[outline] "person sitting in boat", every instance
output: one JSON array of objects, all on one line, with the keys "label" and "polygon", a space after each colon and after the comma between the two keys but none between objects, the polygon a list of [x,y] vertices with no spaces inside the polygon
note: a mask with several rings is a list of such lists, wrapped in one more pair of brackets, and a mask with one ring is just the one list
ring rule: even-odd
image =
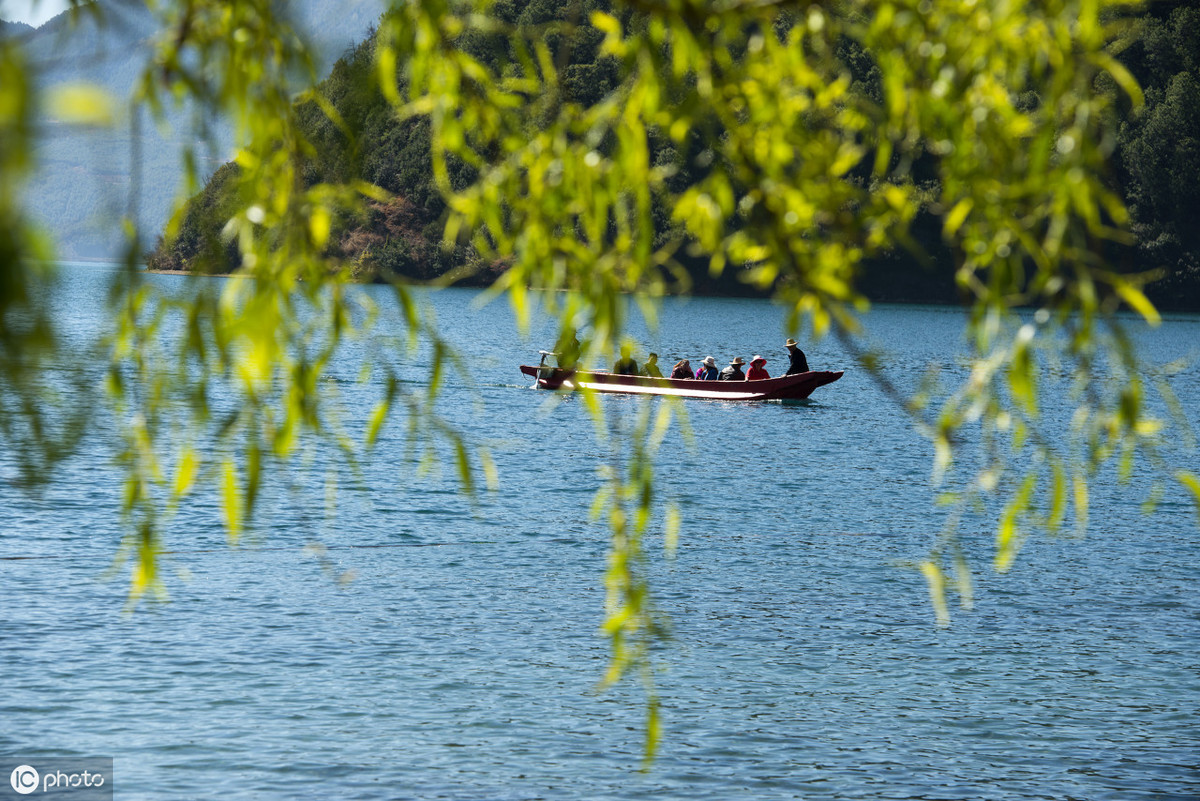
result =
[{"label": "person sitting in boat", "polygon": [[747,379],[740,366],[745,364],[745,360],[740,357],[736,357],[729,365],[720,372],[717,380],[730,381],[742,381]]},{"label": "person sitting in boat", "polygon": [[805,354],[798,346],[796,340],[790,338],[785,342],[789,353],[790,363],[785,375],[790,375],[802,373],[810,371]]},{"label": "person sitting in boat", "polygon": [[662,378],[662,374],[660,369],[657,364],[658,354],[654,352],[650,352],[642,368],[641,374],[647,377]]},{"label": "person sitting in boat", "polygon": [[719,372],[714,357],[708,355],[703,361],[701,367],[696,370],[695,377],[698,380],[718,380]]},{"label": "person sitting in boat", "polygon": [[690,365],[689,359],[681,359],[674,367],[671,374],[671,379],[691,379],[693,376]]},{"label": "person sitting in boat", "polygon": [[620,358],[614,365],[611,373],[622,375],[639,375],[638,363],[632,358],[632,350],[631,346],[627,344],[621,345]]},{"label": "person sitting in boat", "polygon": [[746,380],[761,380],[771,378],[764,366],[767,360],[760,355],[756,355],[750,362],[750,367],[746,376]]}]

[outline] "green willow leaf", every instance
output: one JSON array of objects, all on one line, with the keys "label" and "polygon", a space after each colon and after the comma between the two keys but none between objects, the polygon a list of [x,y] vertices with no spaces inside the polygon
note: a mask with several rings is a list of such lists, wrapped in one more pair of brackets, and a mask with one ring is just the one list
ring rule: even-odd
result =
[{"label": "green willow leaf", "polygon": [[1194,473],[1187,471],[1179,471],[1176,475],[1177,480],[1187,488],[1192,493],[1194,501],[1197,507],[1197,515],[1200,520],[1200,478]]},{"label": "green willow leaf", "polygon": [[950,618],[945,590],[946,581],[940,567],[934,561],[925,561],[920,563],[919,570],[926,580],[931,604],[935,612],[938,625],[944,627],[949,625]]},{"label": "green willow leaf", "polygon": [[226,460],[222,465],[221,471],[222,477],[221,485],[223,510],[225,518],[227,537],[230,544],[235,545],[239,543],[243,528],[243,502],[238,487],[236,468],[232,460]]}]

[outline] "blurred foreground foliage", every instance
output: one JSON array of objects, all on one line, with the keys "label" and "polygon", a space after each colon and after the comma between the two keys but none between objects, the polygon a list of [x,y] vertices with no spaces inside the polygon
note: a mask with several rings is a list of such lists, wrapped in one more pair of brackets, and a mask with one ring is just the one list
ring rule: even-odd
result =
[{"label": "blurred foreground foliage", "polygon": [[[629,296],[652,322],[657,297],[687,288],[697,274],[729,277],[771,294],[788,309],[788,331],[841,337],[932,442],[934,480],[946,485],[947,524],[920,569],[940,619],[947,621],[950,595],[971,604],[971,571],[956,533],[961,515],[999,498],[993,566],[1007,571],[1029,533],[1086,526],[1090,483],[1110,463],[1128,477],[1137,459],[1160,468],[1168,441],[1189,442],[1187,420],[1151,418],[1145,396],[1158,389],[1177,410],[1165,380],[1153,385],[1132,344],[1131,328],[1160,319],[1144,288],[1153,276],[1118,270],[1114,256],[1134,247],[1130,215],[1110,166],[1120,141],[1132,142],[1121,168],[1155,186],[1156,152],[1148,139],[1189,109],[1187,80],[1148,97],[1116,51],[1137,37],[1138,17],[1126,6],[1097,0],[836,2],[415,0],[391,5],[370,42],[341,60],[324,86],[295,97],[296,85],[315,85],[308,52],[277,3],[175,0],[150,3],[162,30],[132,103],[159,114],[184,100],[235,122],[241,145],[232,164],[213,177],[223,191],[178,208],[159,258],[185,245],[188,269],[223,272],[232,262],[240,278],[168,300],[143,281],[137,264],[143,241],[131,225],[128,267],[115,284],[106,397],[123,421],[132,598],[162,590],[158,556],[174,507],[202,482],[220,494],[232,543],[242,536],[270,467],[295,459],[301,442],[326,442],[351,466],[395,409],[403,411],[410,440],[431,459],[450,458],[470,487],[474,464],[489,464],[431,412],[441,372],[455,364],[403,281],[394,281],[405,328],[401,348],[423,341],[433,348],[434,380],[421,393],[402,392],[385,355],[370,362],[382,394],[366,420],[346,421],[325,377],[332,358],[351,341],[369,343],[374,314],[346,285],[370,270],[434,279],[450,267],[483,276],[527,324],[535,305],[558,317],[561,334],[586,329],[588,357],[610,356],[625,335]],[[56,353],[51,313],[43,307],[46,247],[22,216],[11,187],[29,170],[39,98],[16,42],[0,38],[0,346],[0,425],[35,479],[71,448],[74,427],[47,427],[38,402],[42,363]],[[665,403],[635,421],[606,421],[602,404],[586,399],[614,455],[594,509],[612,529],[606,632],[613,642],[612,682],[635,670],[652,690],[651,647],[666,631],[647,584],[645,538],[662,526],[672,542],[680,523],[654,489],[654,453],[676,411]],[[927,385],[903,397],[858,340],[865,300],[858,280],[868,266],[903,252],[928,257],[931,230],[969,312],[970,373],[959,386]],[[1068,378],[1053,392],[1074,404],[1068,430],[1055,430],[1043,413],[1045,368]],[[1200,498],[1196,475],[1159,470],[1150,497],[1175,480]],[[441,244],[423,252],[395,250],[432,230]],[[188,195],[198,187],[195,152],[182,153]],[[82,86],[72,101],[85,112],[97,99]],[[648,749],[657,737],[657,705],[652,699]]]}]

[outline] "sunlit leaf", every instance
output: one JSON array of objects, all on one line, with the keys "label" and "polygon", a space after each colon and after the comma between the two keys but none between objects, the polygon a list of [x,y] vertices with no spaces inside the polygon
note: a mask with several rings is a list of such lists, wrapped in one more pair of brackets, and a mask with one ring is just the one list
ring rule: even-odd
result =
[{"label": "sunlit leaf", "polygon": [[972,208],[973,202],[971,198],[965,198],[957,202],[947,215],[943,224],[943,229],[947,237],[953,237],[966,219]]},{"label": "sunlit leaf", "polygon": [[660,705],[657,698],[651,698],[647,704],[647,715],[643,757],[644,763],[647,767],[653,760],[662,735]]},{"label": "sunlit leaf", "polygon": [[322,206],[318,206],[314,208],[310,217],[310,232],[314,246],[318,250],[323,249],[328,241],[331,229],[331,218],[327,209]]},{"label": "sunlit leaf", "polygon": [[465,444],[460,441],[455,441],[454,446],[459,478],[465,491],[469,493],[474,490],[473,474],[468,453]]},{"label": "sunlit leaf", "polygon": [[682,516],[677,506],[672,504],[667,507],[664,516],[664,548],[668,557],[674,557],[677,551]]},{"label": "sunlit leaf", "polygon": [[938,626],[949,626],[950,618],[945,593],[945,578],[937,564],[931,561],[925,561],[919,564],[920,571],[926,580],[931,604],[934,608]]},{"label": "sunlit leaf", "polygon": [[235,545],[240,541],[243,521],[243,508],[242,497],[238,490],[236,469],[232,460],[226,460],[222,466],[222,501],[226,525],[227,537],[230,543]]},{"label": "sunlit leaf", "polygon": [[1197,513],[1199,519],[1200,517],[1200,478],[1194,473],[1187,471],[1178,471],[1176,475],[1177,480],[1190,490],[1197,507]]},{"label": "sunlit leaf", "polygon": [[368,446],[374,445],[377,441],[380,432],[389,412],[390,406],[386,401],[380,401],[375,407],[369,418],[364,440]]},{"label": "sunlit leaf", "polygon": [[176,497],[181,497],[189,493],[195,481],[199,465],[199,459],[194,449],[186,448],[180,457],[172,490]]},{"label": "sunlit leaf", "polygon": [[499,473],[490,451],[486,448],[480,448],[477,453],[479,457],[485,480],[485,484],[489,491],[495,492],[500,489],[500,482]]},{"label": "sunlit leaf", "polygon": [[1073,480],[1073,492],[1076,523],[1079,532],[1083,533],[1087,527],[1089,507],[1089,495],[1087,479],[1083,476],[1077,474]]},{"label": "sunlit leaf", "polygon": [[49,93],[47,102],[49,114],[58,121],[68,124],[109,127],[115,123],[116,115],[114,98],[102,86],[86,83],[70,83],[54,87]]},{"label": "sunlit leaf", "polygon": [[1122,281],[1114,284],[1114,289],[1127,304],[1152,326],[1160,325],[1161,318],[1156,308],[1146,297],[1141,290]]}]

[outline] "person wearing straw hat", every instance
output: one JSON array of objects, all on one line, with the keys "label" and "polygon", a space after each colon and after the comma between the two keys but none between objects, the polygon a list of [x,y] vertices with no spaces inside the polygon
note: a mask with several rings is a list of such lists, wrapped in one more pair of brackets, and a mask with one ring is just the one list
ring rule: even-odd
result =
[{"label": "person wearing straw hat", "polygon": [[771,378],[764,366],[767,360],[760,355],[757,355],[751,360],[749,369],[746,376],[746,380],[761,380]]},{"label": "person wearing straw hat", "polygon": [[736,357],[727,367],[723,369],[719,375],[718,380],[729,381],[742,381],[747,379],[740,366],[745,364],[745,360],[740,357]]},{"label": "person wearing straw hat", "polygon": [[810,370],[805,354],[798,346],[796,340],[789,338],[785,343],[789,353],[790,363],[785,375],[790,375],[807,372]]},{"label": "person wearing straw hat", "polygon": [[696,380],[718,380],[719,372],[714,357],[708,355],[703,361],[701,367],[697,369],[695,376]]}]

